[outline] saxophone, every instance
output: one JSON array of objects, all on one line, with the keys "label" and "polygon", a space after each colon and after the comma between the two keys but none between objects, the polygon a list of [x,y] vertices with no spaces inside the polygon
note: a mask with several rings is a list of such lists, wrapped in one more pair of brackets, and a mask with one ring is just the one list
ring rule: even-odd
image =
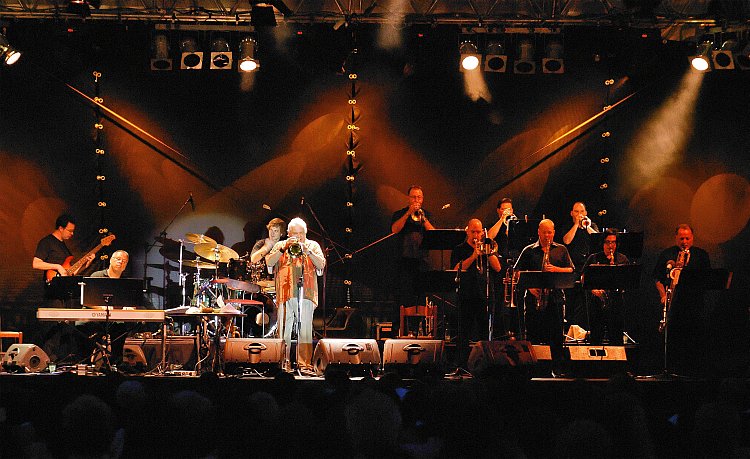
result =
[{"label": "saxophone", "polygon": [[680,275],[682,270],[689,261],[690,257],[690,253],[689,249],[681,249],[678,253],[677,259],[672,267],[668,264],[669,271],[670,285],[667,290],[666,299],[663,306],[662,315],[659,325],[659,332],[663,333],[666,327],[667,319],[667,314],[672,302],[674,291],[678,284]]},{"label": "saxophone", "polygon": [[[546,288],[541,289],[539,297],[537,299],[537,310],[541,311],[545,310],[548,304],[550,289]],[[546,266],[549,265],[550,259],[551,241],[547,243],[542,260],[542,271],[545,271]]]}]

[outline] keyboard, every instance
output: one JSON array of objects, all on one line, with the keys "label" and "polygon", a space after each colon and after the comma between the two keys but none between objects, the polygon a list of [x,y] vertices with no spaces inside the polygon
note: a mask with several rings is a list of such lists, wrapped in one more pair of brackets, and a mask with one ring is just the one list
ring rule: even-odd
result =
[{"label": "keyboard", "polygon": [[108,320],[112,322],[163,322],[165,317],[164,310],[151,310],[137,309],[133,310],[115,309],[109,311],[102,309],[85,309],[47,308],[39,308],[37,311],[37,319],[41,321],[63,321],[68,320],[73,321],[102,322]]}]

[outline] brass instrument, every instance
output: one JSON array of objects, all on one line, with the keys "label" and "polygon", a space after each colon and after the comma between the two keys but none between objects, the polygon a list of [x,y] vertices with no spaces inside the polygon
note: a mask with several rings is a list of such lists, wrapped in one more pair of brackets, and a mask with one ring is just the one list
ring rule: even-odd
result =
[{"label": "brass instrument", "polygon": [[689,249],[683,249],[678,252],[677,259],[672,266],[671,259],[666,266],[669,270],[670,285],[667,289],[667,293],[662,312],[662,317],[658,328],[660,333],[665,331],[667,320],[667,314],[673,299],[674,290],[678,284],[681,271],[689,261],[690,257],[690,253]]},{"label": "brass instrument", "polygon": [[303,249],[301,243],[295,238],[290,238],[291,244],[288,245],[288,250],[290,258],[297,258],[303,255]]},{"label": "brass instrument", "polygon": [[[550,289],[545,288],[541,289],[539,297],[537,299],[537,310],[541,311],[547,308],[550,293]],[[550,264],[550,258],[551,242],[552,241],[548,242],[546,251],[544,253],[542,260],[542,271],[546,271],[546,267]]]},{"label": "brass instrument", "polygon": [[487,256],[496,254],[498,251],[498,243],[491,239],[478,240],[474,239],[475,245],[479,252],[483,255],[487,255]]},{"label": "brass instrument", "polygon": [[423,222],[424,220],[424,213],[423,209],[419,208],[415,212],[411,214],[411,219],[416,222]]},{"label": "brass instrument", "polygon": [[511,220],[518,220],[518,217],[512,213],[511,212],[509,209],[506,209],[503,213],[505,217],[506,215],[505,224],[508,225]]},{"label": "brass instrument", "polygon": [[512,266],[510,264],[506,270],[505,275],[503,279],[504,293],[504,304],[509,308],[515,308],[516,306],[514,302],[515,300],[515,289],[517,285],[519,276],[517,275],[521,273],[514,273]]},{"label": "brass instrument", "polygon": [[583,216],[580,220],[580,222],[579,223],[582,228],[587,228],[591,225],[591,221],[587,216]]}]

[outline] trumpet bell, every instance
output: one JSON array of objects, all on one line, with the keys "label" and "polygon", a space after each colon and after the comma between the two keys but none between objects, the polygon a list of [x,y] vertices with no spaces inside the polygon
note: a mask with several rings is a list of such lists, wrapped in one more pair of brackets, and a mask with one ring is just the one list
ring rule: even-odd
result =
[{"label": "trumpet bell", "polygon": [[497,242],[491,239],[481,241],[477,241],[477,247],[482,255],[495,255],[498,251],[498,246]]}]

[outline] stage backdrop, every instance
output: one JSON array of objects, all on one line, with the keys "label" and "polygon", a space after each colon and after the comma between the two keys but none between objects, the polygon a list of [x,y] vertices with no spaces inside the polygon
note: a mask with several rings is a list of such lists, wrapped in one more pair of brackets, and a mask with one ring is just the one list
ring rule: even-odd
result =
[{"label": "stage backdrop", "polygon": [[[347,235],[347,149],[351,80],[341,67],[352,65],[350,30],[318,26],[282,26],[259,33],[260,72],[250,75],[212,70],[156,72],[149,71],[149,29],[143,25],[18,22],[8,31],[9,39],[26,53],[16,66],[0,68],[0,165],[0,293],[4,323],[25,322],[17,313],[41,304],[41,275],[30,270],[36,241],[54,229],[54,218],[64,210],[76,215],[79,227],[72,245],[78,254],[96,245],[102,224],[118,236],[110,250],[124,249],[131,252],[130,277],[152,277],[156,286],[163,284],[159,246],[146,250],[164,228],[170,239],[180,240],[186,232],[210,233],[223,244],[242,248],[263,236],[265,223],[273,217],[304,217],[317,241],[324,229],[340,249],[329,253],[328,307],[392,301],[394,240],[387,240],[355,255],[351,261],[353,297],[344,297],[343,269],[336,259],[390,233],[390,213],[406,205],[407,186],[420,183],[437,227],[462,228],[469,217],[480,217],[487,228],[495,222],[495,205],[500,197],[512,196],[517,216],[550,217],[557,223],[559,240],[571,225],[568,213],[574,201],[586,201],[591,218],[601,226],[645,232],[643,283],[630,311],[633,333],[645,343],[656,343],[657,297],[649,276],[659,250],[673,243],[674,225],[686,221],[696,228],[696,244],[709,250],[713,264],[735,271],[734,289],[715,297],[706,319],[706,339],[720,339],[733,349],[747,349],[750,176],[749,71],[716,71],[702,76],[687,72],[685,54],[679,46],[628,32],[572,30],[565,34],[565,74],[483,73],[478,82],[458,72],[458,30],[450,27],[390,30],[401,37],[402,45],[388,50],[378,46],[379,30],[361,25],[357,33],[357,162],[352,233]],[[103,105],[112,110],[98,131],[93,108],[79,92],[94,98],[96,70]],[[94,137],[99,131],[105,156],[96,155]],[[195,205],[178,211],[192,193]],[[578,126],[608,108],[605,115]]]}]

